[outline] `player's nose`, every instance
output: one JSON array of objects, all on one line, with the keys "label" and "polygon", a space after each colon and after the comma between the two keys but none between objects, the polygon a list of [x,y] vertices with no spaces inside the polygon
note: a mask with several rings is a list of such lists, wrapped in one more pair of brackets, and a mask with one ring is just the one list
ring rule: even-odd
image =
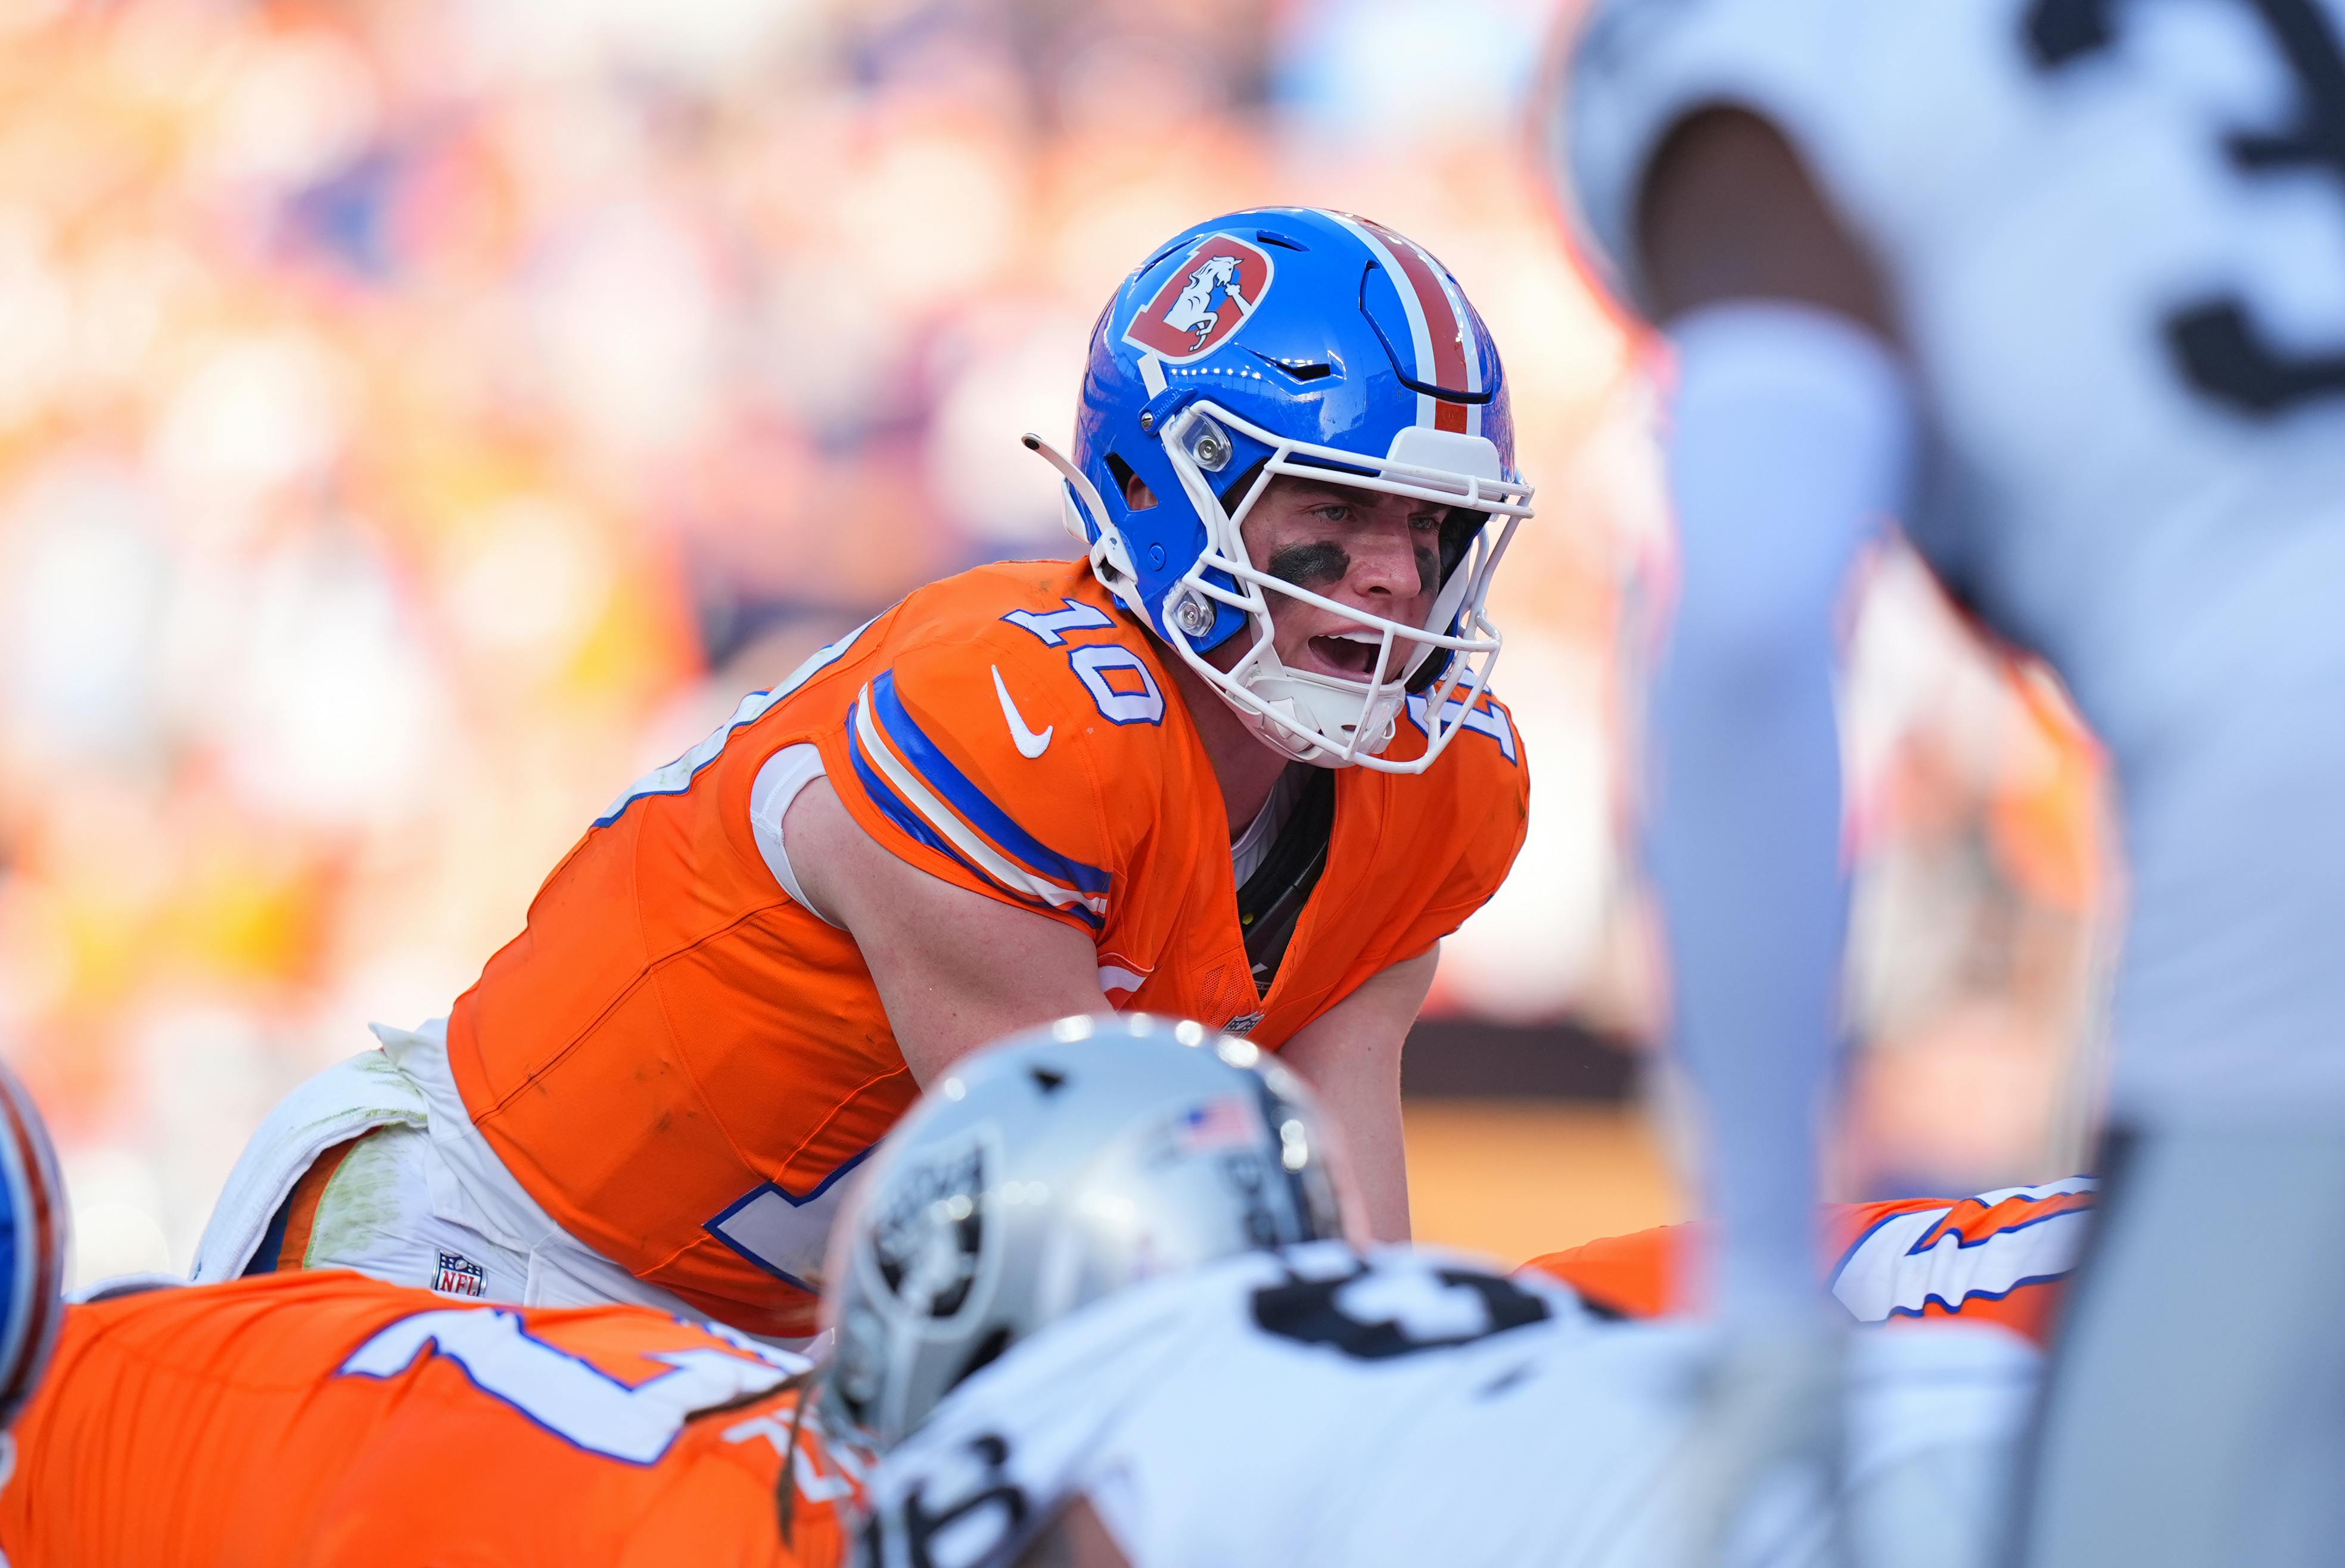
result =
[{"label": "player's nose", "polygon": [[1382,598],[1413,596],[1420,591],[1420,572],[1416,549],[1417,541],[1406,516],[1395,518],[1379,518],[1362,526],[1347,549],[1351,566],[1345,583],[1356,593]]}]

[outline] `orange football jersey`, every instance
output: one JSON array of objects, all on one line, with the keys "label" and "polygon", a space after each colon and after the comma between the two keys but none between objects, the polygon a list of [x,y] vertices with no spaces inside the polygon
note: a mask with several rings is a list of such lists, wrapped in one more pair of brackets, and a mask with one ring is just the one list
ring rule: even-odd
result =
[{"label": "orange football jersey", "polygon": [[335,1270],[171,1289],[71,1309],[50,1375],[17,1426],[18,1464],[0,1497],[0,1550],[14,1568],[532,1568],[824,1566],[842,1562],[846,1545],[835,1506],[856,1485],[808,1421],[799,1434],[791,1545],[780,1537],[777,1492],[797,1392],[781,1385],[787,1370],[732,1342],[643,1308],[549,1310],[451,1306],[447,1299]]},{"label": "orange football jersey", "polygon": [[[1859,1321],[1885,1322],[1959,1316],[1968,1321],[1995,1321],[2043,1344],[2048,1336],[2063,1282],[2075,1263],[2095,1199],[2092,1179],[2073,1178],[2039,1187],[2001,1189],[1964,1199],[1919,1199],[1834,1207],[1826,1213],[1825,1236],[1829,1287]],[[1560,1280],[1596,1305],[1632,1317],[1650,1317],[1687,1308],[1685,1249],[1700,1240],[1700,1226],[1660,1227],[1540,1257],[1525,1265]]]},{"label": "orange football jersey", "polygon": [[[1226,813],[1215,774],[1157,647],[1077,561],[986,566],[923,588],[740,707],[716,734],[628,791],[591,828],[536,895],[524,932],[492,957],[450,1017],[449,1057],[466,1109],[516,1179],[571,1233],[630,1270],[736,1326],[777,1336],[813,1332],[817,1274],[838,1177],[866,1154],[918,1095],[868,972],[850,937],[789,899],[762,855],[751,817],[758,772],[781,748],[810,742],[841,801],[868,834],[910,864],[989,897],[1067,923],[1093,941],[1101,986],[1112,1004],[1236,1027],[1274,1050],[1381,969],[1425,951],[1485,901],[1504,877],[1524,836],[1528,779],[1510,717],[1487,697],[1432,768],[1415,777],[1353,768],[1338,773],[1330,856],[1266,996],[1258,993],[1238,923]],[[1425,744],[1421,698],[1387,753],[1404,757]]]}]

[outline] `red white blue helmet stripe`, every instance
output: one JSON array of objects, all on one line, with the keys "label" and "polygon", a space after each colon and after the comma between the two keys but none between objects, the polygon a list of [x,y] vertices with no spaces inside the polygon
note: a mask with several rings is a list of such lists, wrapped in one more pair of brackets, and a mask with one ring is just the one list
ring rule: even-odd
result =
[{"label": "red white blue helmet stripe", "polygon": [[[1379,259],[1395,284],[1410,325],[1416,383],[1479,394],[1483,390],[1480,346],[1476,338],[1474,322],[1447,270],[1415,242],[1373,221],[1333,211],[1328,215],[1353,233]],[[1470,435],[1483,434],[1481,404],[1448,400],[1418,391],[1416,423],[1422,428],[1446,430]]]}]

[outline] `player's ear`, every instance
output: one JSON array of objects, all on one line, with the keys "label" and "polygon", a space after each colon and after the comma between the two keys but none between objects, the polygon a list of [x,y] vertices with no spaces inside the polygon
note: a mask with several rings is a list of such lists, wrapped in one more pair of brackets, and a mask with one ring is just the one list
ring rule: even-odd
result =
[{"label": "player's ear", "polygon": [[1135,472],[1127,472],[1124,479],[1123,498],[1128,510],[1137,511],[1151,509],[1159,503],[1152,488]]},{"label": "player's ear", "polygon": [[1637,241],[1652,318],[1662,325],[1707,304],[1771,298],[1813,305],[1851,318],[1893,344],[1898,339],[1874,264],[1831,208],[1794,150],[1774,125],[1743,109],[1711,108],[1693,115],[1673,127],[1648,167],[1639,205]]}]

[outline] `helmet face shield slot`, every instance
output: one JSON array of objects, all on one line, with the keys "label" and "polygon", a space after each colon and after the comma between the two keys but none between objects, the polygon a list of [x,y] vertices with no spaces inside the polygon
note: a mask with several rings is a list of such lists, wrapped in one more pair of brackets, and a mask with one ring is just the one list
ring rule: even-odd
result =
[{"label": "helmet face shield slot", "polygon": [[[1167,422],[1160,437],[1185,497],[1206,524],[1207,546],[1170,597],[1163,633],[1178,655],[1238,710],[1266,743],[1301,762],[1414,772],[1431,764],[1485,690],[1503,639],[1483,612],[1489,582],[1518,521],[1530,513],[1528,487],[1455,469],[1436,469],[1400,460],[1364,460],[1358,454],[1278,438],[1214,402],[1200,400]],[[1442,505],[1438,582],[1423,622],[1406,623],[1337,600],[1254,563],[1244,536],[1244,522],[1275,480],[1283,476]],[[1354,681],[1289,667],[1276,652],[1275,620],[1283,602],[1313,605],[1377,638],[1376,654],[1364,677]],[[1220,496],[1193,455],[1200,426],[1265,446],[1269,456]],[[1203,657],[1191,602],[1208,600],[1243,615],[1252,640],[1227,670]],[[1383,759],[1406,699],[1423,696],[1427,745],[1422,756],[1399,763]]]}]

